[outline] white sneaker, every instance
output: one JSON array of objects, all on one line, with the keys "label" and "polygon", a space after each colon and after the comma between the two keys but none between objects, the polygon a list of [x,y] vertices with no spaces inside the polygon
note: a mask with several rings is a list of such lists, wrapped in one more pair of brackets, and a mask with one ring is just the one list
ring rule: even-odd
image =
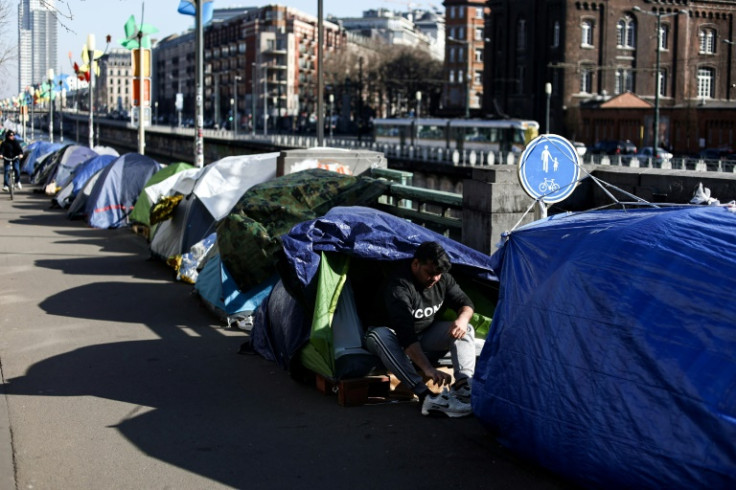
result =
[{"label": "white sneaker", "polygon": [[471,404],[471,390],[472,386],[470,380],[469,380],[457,389],[454,385],[451,388],[451,394],[457,398],[460,401],[464,403]]},{"label": "white sneaker", "polygon": [[19,181],[16,185],[17,189],[22,190],[22,186],[20,182]]},{"label": "white sneaker", "polygon": [[430,394],[426,396],[422,404],[421,411],[422,415],[426,416],[432,414],[443,414],[449,417],[455,418],[464,417],[472,414],[471,405],[458,400],[446,387],[440,394]]},{"label": "white sneaker", "polygon": [[6,184],[3,188],[3,191],[7,191],[5,192],[9,191],[9,188]]}]

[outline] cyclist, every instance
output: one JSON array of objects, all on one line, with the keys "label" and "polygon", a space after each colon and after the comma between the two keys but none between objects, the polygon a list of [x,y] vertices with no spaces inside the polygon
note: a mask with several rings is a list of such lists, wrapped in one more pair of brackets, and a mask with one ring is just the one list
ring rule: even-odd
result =
[{"label": "cyclist", "polygon": [[12,168],[15,173],[15,177],[16,187],[20,189],[22,188],[20,181],[20,166],[19,159],[23,154],[23,150],[19,142],[16,140],[14,131],[8,130],[5,135],[5,140],[2,144],[2,155],[4,163],[4,184],[3,191],[9,191],[9,170],[11,166],[10,163],[12,160]]}]

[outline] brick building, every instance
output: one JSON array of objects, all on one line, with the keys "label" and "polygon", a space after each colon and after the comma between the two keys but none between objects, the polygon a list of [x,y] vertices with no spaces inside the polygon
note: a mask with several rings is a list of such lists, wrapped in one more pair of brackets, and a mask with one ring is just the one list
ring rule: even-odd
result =
[{"label": "brick building", "polygon": [[445,82],[443,92],[443,111],[446,115],[465,116],[475,116],[480,115],[484,89],[484,56],[485,42],[484,23],[486,2],[482,0],[446,0],[442,3],[445,7]]},{"label": "brick building", "polygon": [[[575,1],[569,0],[490,0],[487,4],[492,12],[486,19],[486,77],[484,83],[484,108],[487,115],[506,115],[544,120],[546,115],[545,83],[551,83],[550,110],[551,132],[592,144],[601,139],[621,139],[635,135],[634,141],[640,146],[652,143],[654,107],[660,107],[659,141],[679,153],[694,152],[703,147],[735,146],[736,70],[734,66],[734,15],[736,1],[646,0]],[[637,96],[629,99],[617,97],[628,92]],[[639,101],[649,102],[650,107],[643,107]],[[616,97],[615,104],[606,103]]]}]

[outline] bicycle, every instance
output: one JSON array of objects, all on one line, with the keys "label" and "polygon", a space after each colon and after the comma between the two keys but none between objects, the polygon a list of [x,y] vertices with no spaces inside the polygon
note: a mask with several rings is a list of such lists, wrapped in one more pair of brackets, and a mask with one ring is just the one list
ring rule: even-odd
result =
[{"label": "bicycle", "polygon": [[14,198],[14,192],[16,185],[16,178],[14,164],[13,166],[14,161],[19,160],[20,156],[17,156],[11,159],[4,156],[3,155],[3,159],[8,163],[5,164],[9,165],[9,169],[10,173],[9,178],[9,186],[10,199],[13,200]]}]

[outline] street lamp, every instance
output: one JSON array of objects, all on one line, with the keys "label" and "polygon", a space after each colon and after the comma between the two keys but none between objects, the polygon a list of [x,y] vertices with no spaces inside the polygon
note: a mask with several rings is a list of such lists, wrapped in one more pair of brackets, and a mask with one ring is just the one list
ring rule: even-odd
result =
[{"label": "street lamp", "polygon": [[90,77],[88,90],[89,92],[89,116],[88,120],[89,138],[88,144],[90,149],[94,147],[93,111],[94,105],[94,99],[93,95],[94,89],[94,60],[95,38],[94,34],[89,34],[87,38],[87,45],[89,60],[89,69]]},{"label": "street lamp", "polygon": [[333,122],[334,100],[334,94],[330,92],[329,96],[330,108],[330,116],[329,120],[330,136],[331,140],[333,137]]},{"label": "street lamp", "polygon": [[64,143],[63,142],[64,135],[63,128],[63,113],[64,105],[66,94],[66,89],[63,88],[63,82],[61,79],[59,82],[60,91],[59,92],[59,104],[60,126],[60,142]]},{"label": "street lamp", "polygon": [[418,120],[420,116],[420,109],[422,97],[422,92],[417,90],[415,94],[416,102],[416,107],[414,116],[414,127],[415,147],[417,144],[417,140],[419,135]]},{"label": "street lamp", "polygon": [[52,144],[54,142],[53,129],[53,92],[54,88],[53,84],[54,72],[53,68],[48,68],[47,75],[49,87],[49,140]]},{"label": "street lamp", "polygon": [[552,90],[552,84],[548,82],[544,85],[544,89],[546,96],[546,107],[545,126],[545,130],[546,134],[550,134],[550,102]]},{"label": "street lamp", "polygon": [[238,117],[237,112],[238,108],[237,93],[237,82],[243,79],[241,76],[233,76],[233,99],[231,99],[233,112],[233,137],[237,136]]},{"label": "street lamp", "polygon": [[685,10],[681,10],[667,13],[658,11],[645,11],[634,5],[633,10],[644,14],[656,17],[657,21],[656,26],[656,36],[657,40],[656,44],[655,87],[655,101],[654,116],[653,153],[656,160],[657,152],[659,145],[659,120],[660,116],[659,112],[661,75],[660,71],[661,45],[662,41],[661,18],[676,16],[688,12]]},{"label": "street lamp", "polygon": [[251,74],[252,82],[251,111],[251,133],[254,137],[256,133],[256,94],[257,90],[256,69],[256,63],[252,61],[252,67]]}]

